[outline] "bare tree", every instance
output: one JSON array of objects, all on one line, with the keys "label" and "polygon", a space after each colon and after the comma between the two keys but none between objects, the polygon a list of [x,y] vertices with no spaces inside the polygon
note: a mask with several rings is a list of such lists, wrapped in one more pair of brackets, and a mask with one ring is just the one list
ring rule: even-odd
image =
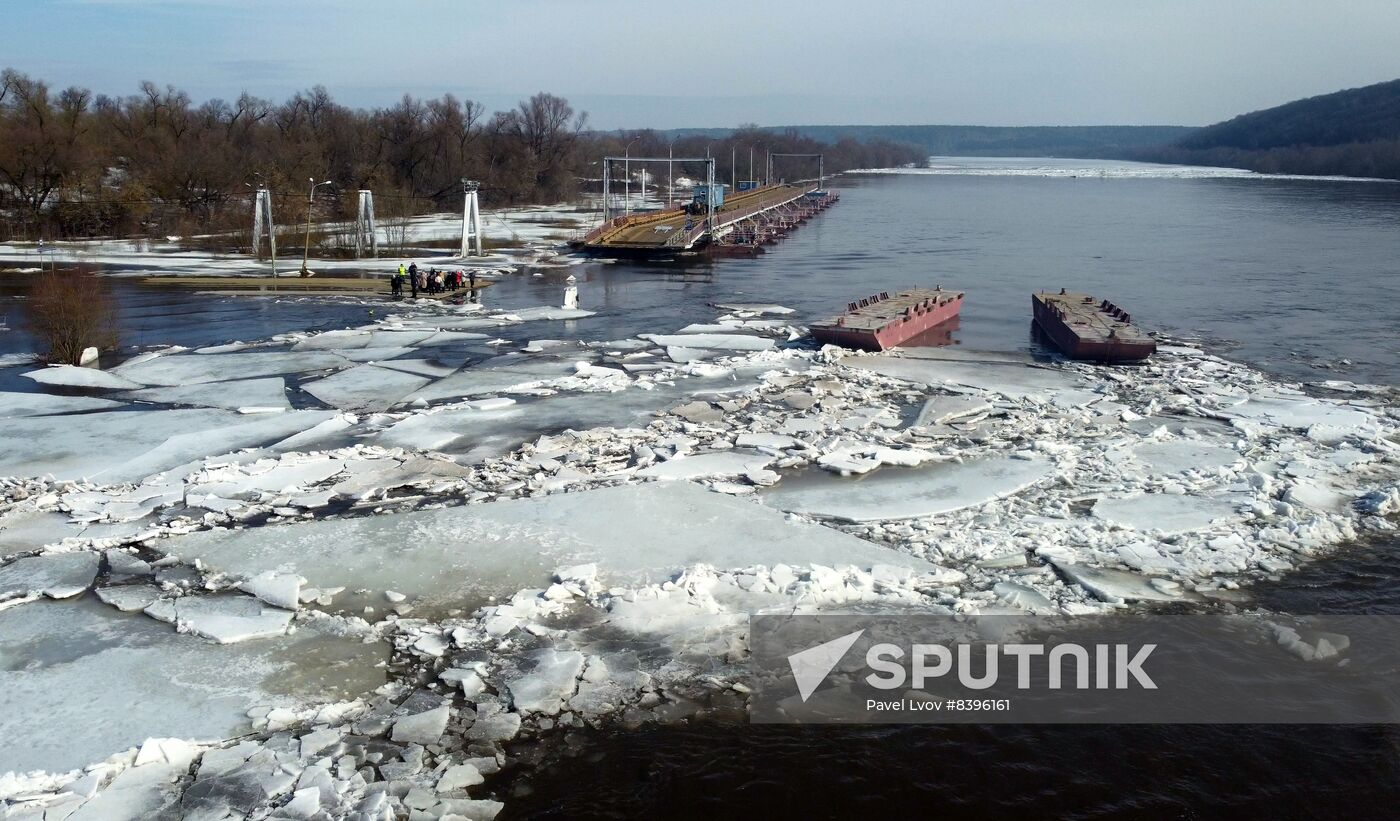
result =
[{"label": "bare tree", "polygon": [[29,299],[25,302],[30,330],[48,347],[44,357],[52,364],[79,364],[83,353],[89,346],[101,349],[115,347],[116,341],[113,300],[106,281],[87,268],[38,274],[30,289]]}]

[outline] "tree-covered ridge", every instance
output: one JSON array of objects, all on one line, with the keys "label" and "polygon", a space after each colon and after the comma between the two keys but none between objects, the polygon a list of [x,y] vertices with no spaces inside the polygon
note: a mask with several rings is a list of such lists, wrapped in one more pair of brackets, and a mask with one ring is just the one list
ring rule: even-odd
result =
[{"label": "tree-covered ridge", "polygon": [[[919,146],[929,155],[954,156],[1008,156],[1093,158],[1119,156],[1136,149],[1166,145],[1195,130],[1185,126],[1006,126],[921,125],[810,125],[763,129],[774,132],[792,132],[830,144],[850,138],[862,142],[881,140]],[[667,134],[722,136],[729,134],[729,129],[675,129]]]},{"label": "tree-covered ridge", "polygon": [[1122,156],[1148,161],[1241,168],[1266,173],[1345,176],[1400,179],[1400,79],[1295,101],[1283,105],[1250,113],[1195,131],[1172,144],[1127,153]]},{"label": "tree-covered ridge", "polygon": [[1302,99],[1271,108],[1238,116],[1224,122],[1197,130],[1178,141],[1177,146],[1192,150],[1228,148],[1253,150],[1305,146],[1322,147],[1400,138],[1400,79],[1388,82]]}]

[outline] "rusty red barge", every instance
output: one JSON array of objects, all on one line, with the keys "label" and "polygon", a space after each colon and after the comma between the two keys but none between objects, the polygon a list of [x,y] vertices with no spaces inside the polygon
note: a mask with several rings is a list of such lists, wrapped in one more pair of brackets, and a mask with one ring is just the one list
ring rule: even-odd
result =
[{"label": "rusty red barge", "polygon": [[941,286],[936,289],[911,289],[892,296],[885,292],[849,303],[847,312],[811,325],[811,335],[820,342],[865,350],[880,351],[899,345],[958,315],[962,306],[964,292],[942,290]]},{"label": "rusty red barge", "polygon": [[1155,341],[1131,323],[1131,315],[1108,300],[1099,301],[1087,294],[1069,293],[1062,289],[1058,294],[1041,292],[1031,295],[1035,323],[1055,347],[1071,358],[1108,362],[1127,362],[1145,360],[1157,350]]}]

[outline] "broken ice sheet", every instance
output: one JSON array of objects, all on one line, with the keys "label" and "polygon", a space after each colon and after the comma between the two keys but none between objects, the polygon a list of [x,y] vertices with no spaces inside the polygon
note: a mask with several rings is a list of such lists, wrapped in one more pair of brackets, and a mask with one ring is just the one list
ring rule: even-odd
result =
[{"label": "broken ice sheet", "polygon": [[0,517],[0,559],[10,555],[33,551],[51,544],[57,544],[67,537],[80,535],[84,529],[84,525],[72,522],[66,514],[36,510],[13,510]]},{"label": "broken ice sheet", "polygon": [[[527,587],[547,587],[558,566],[595,561],[607,579],[657,581],[688,565],[702,562],[724,567],[785,563],[869,566],[880,563],[928,569],[927,563],[822,526],[790,522],[773,509],[718,494],[682,481],[633,485],[428,511],[235,530],[210,530],[158,541],[155,549],[223,572],[248,577],[270,569],[304,576],[312,588],[392,589],[431,605],[458,607],[482,604],[489,595],[506,595]],[[342,593],[336,603],[353,606],[352,596]],[[383,601],[375,596],[363,603]]]},{"label": "broken ice sheet", "polygon": [[146,614],[156,619],[175,625],[183,631],[212,639],[222,645],[285,635],[294,612],[268,605],[256,597],[232,594],[210,595],[190,595],[177,598],[157,600],[145,609]]},{"label": "broken ice sheet", "polygon": [[1214,523],[1242,519],[1237,509],[1242,500],[1226,496],[1180,495],[1154,493],[1115,498],[1101,499],[1094,505],[1093,512],[1096,517],[1144,532],[1157,530],[1169,535],[1205,529]]},{"label": "broken ice sheet", "polygon": [[405,395],[418,390],[430,382],[428,378],[401,371],[366,364],[353,367],[328,377],[303,384],[301,388],[328,405],[344,410],[374,412],[386,410],[399,402]]},{"label": "broken ice sheet", "polygon": [[45,385],[108,390],[125,390],[141,387],[131,381],[116,374],[92,368],[69,365],[57,365],[21,374],[25,377]]},{"label": "broken ice sheet", "polygon": [[1126,601],[1170,602],[1196,597],[1184,593],[1175,582],[1163,579],[1153,579],[1138,574],[1111,568],[1098,568],[1082,565],[1054,562],[1055,567],[1071,581],[1080,585],[1103,601],[1114,603]]},{"label": "broken ice sheet", "polygon": [[121,365],[111,371],[122,378],[151,386],[176,386],[257,378],[288,374],[340,369],[352,364],[349,360],[333,353],[317,351],[288,351],[284,352],[240,352],[224,354],[174,354]]},{"label": "broken ice sheet", "polygon": [[1212,442],[1177,439],[1140,444],[1128,450],[1115,452],[1109,457],[1121,462],[1129,457],[1148,469],[1149,473],[1155,475],[1170,475],[1192,470],[1212,472],[1240,461],[1242,456],[1225,442],[1217,443]]},{"label": "broken ice sheet", "polygon": [[300,704],[355,698],[384,683],[384,672],[375,666],[389,657],[386,644],[328,635],[311,624],[301,626],[296,635],[223,647],[194,636],[177,634],[166,625],[142,615],[125,615],[91,597],[70,601],[42,601],[0,612],[0,691],[5,692],[5,709],[0,711],[0,773],[39,770],[62,772],[100,760],[152,737],[222,740],[250,729],[246,711],[258,704]]},{"label": "broken ice sheet", "polygon": [[0,567],[0,603],[13,598],[40,594],[59,599],[72,597],[84,591],[91,586],[99,568],[100,556],[92,551],[71,553],[47,554],[22,558]]},{"label": "broken ice sheet", "polygon": [[0,392],[0,419],[72,413],[99,410],[109,410],[122,407],[122,403],[108,399],[84,396],[62,396],[38,393]]},{"label": "broken ice sheet", "polygon": [[662,347],[674,347],[696,350],[729,351],[763,351],[772,349],[775,345],[772,339],[745,334],[713,334],[700,333],[671,335],[661,334],[644,334],[639,337]]},{"label": "broken ice sheet", "polygon": [[987,457],[962,463],[939,463],[917,468],[885,468],[861,478],[845,478],[817,471],[785,480],[777,487],[760,492],[764,502],[780,509],[844,521],[859,522],[904,519],[935,515],[982,504],[1017,493],[1052,475],[1055,467],[1045,459],[1019,459],[1007,457]]},{"label": "broken ice sheet", "polygon": [[738,450],[721,451],[682,456],[652,465],[638,472],[638,476],[645,478],[655,478],[663,480],[678,480],[725,476],[737,476],[761,470],[773,461],[774,457],[752,451]]},{"label": "broken ice sheet", "polygon": [[53,476],[59,479],[87,478],[106,482],[135,481],[196,459],[241,448],[268,445],[332,417],[332,411],[295,411],[258,417],[211,409],[178,409],[131,412],[100,412],[83,415],[78,425],[73,417],[34,417],[8,421],[6,436],[0,439],[0,476]]},{"label": "broken ice sheet", "polygon": [[534,360],[523,359],[496,367],[480,366],[465,368],[420,389],[409,389],[405,402],[433,402],[449,399],[498,393],[511,388],[560,378],[575,373],[574,363],[557,360],[545,359]]},{"label": "broken ice sheet", "polygon": [[290,405],[287,399],[285,381],[281,376],[257,379],[242,380],[142,389],[123,394],[123,398],[166,404],[187,405],[234,410],[246,412],[266,412],[290,410]]},{"label": "broken ice sheet", "polygon": [[840,365],[929,386],[941,386],[947,384],[963,385],[997,393],[1016,399],[1029,398],[1050,401],[1061,395],[1071,400],[1068,404],[1081,404],[1093,398],[1086,390],[1088,383],[1072,371],[1015,363],[989,363],[927,358],[911,353],[905,356],[871,355],[847,356],[840,361]]}]

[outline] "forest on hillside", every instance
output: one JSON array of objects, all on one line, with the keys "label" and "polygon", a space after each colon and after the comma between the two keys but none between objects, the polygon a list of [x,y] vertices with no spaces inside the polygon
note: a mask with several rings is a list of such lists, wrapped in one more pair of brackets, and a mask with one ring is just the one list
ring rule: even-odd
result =
[{"label": "forest on hillside", "polygon": [[[804,137],[830,143],[851,139],[860,142],[882,141],[919,146],[927,155],[957,156],[1059,157],[1088,158],[1118,157],[1136,149],[1166,145],[1196,130],[1186,126],[1004,126],[926,125],[807,125],[765,129],[777,133],[792,131]],[[728,136],[729,129],[679,129],[666,133],[685,135]]]},{"label": "forest on hillside", "polygon": [[[796,134],[740,130],[720,139],[698,136],[673,139],[652,131],[597,133],[589,131],[587,116],[561,97],[540,92],[507,111],[487,112],[481,104],[449,94],[429,100],[406,95],[390,106],[368,109],[346,107],[320,85],[277,103],[245,93],[234,100],[196,101],[176,87],[144,82],[136,93],[116,98],[75,87],[53,90],[45,82],[9,68],[0,74],[0,240],[192,235],[245,229],[251,222],[251,199],[259,186],[273,190],[277,223],[292,226],[307,218],[309,180],[329,180],[311,204],[317,219],[353,218],[358,189],[372,189],[381,222],[460,207],[463,177],[480,182],[484,207],[569,201],[601,179],[600,158],[606,154],[715,156],[720,180],[730,180],[732,147],[743,145],[740,166],[746,173],[749,147],[760,152],[825,152],[827,171],[921,162],[923,151],[883,141],[843,140],[831,146]],[[701,165],[677,166],[676,174],[702,175]],[[806,172],[792,165],[784,173]]]},{"label": "forest on hillside", "polygon": [[1258,172],[1369,177],[1400,179],[1400,79],[1290,102],[1283,105],[1238,116],[1230,120],[1195,131],[1170,144],[1130,153],[1132,157],[1151,161],[1244,168]]}]

